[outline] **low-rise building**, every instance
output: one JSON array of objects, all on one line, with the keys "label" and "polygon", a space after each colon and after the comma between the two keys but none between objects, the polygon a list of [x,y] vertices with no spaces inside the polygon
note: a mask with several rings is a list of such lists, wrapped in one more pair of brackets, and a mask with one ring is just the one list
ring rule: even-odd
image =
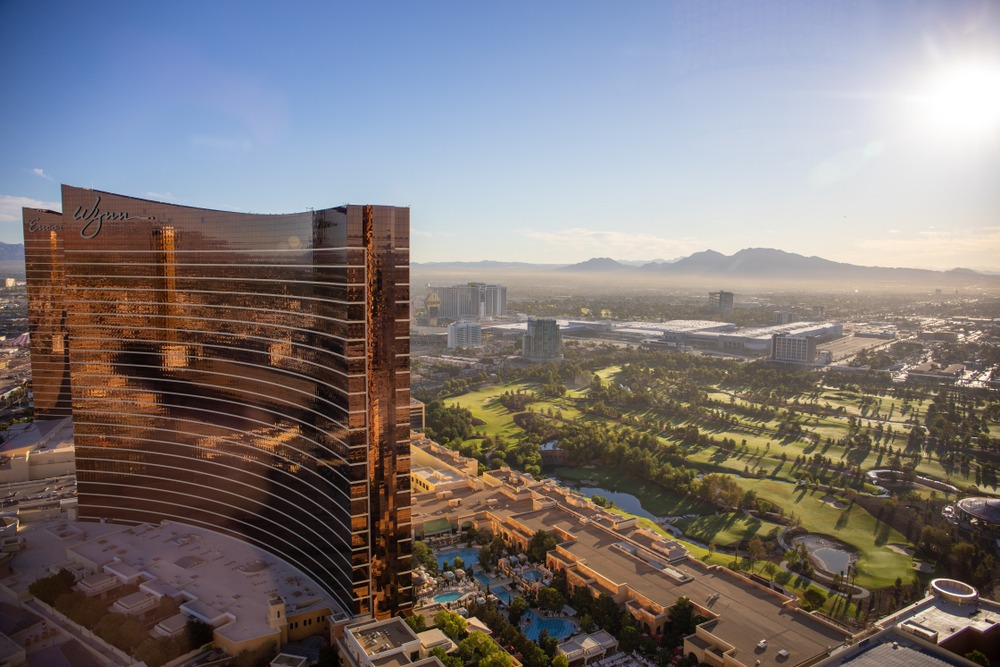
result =
[{"label": "low-rise building", "polygon": [[962,364],[956,364],[942,365],[931,362],[927,362],[912,367],[907,370],[907,381],[921,383],[953,384],[962,378],[965,372],[965,366]]},{"label": "low-rise building", "polygon": [[932,582],[926,597],[882,619],[875,624],[875,632],[847,648],[818,663],[815,667],[884,667],[892,665],[904,665],[908,667],[974,667],[978,664],[965,657],[978,650],[992,664],[1000,663],[1000,603],[980,598],[975,588],[963,582],[945,579],[939,579]]},{"label": "low-rise building", "polygon": [[[595,598],[606,594],[637,621],[642,631],[651,635],[661,633],[669,619],[669,608],[683,596],[693,603],[698,614],[709,619],[684,641],[685,653],[715,667],[783,667],[817,661],[844,644],[850,635],[841,627],[800,609],[796,599],[723,567],[707,565],[690,557],[681,545],[637,525],[636,519],[618,516],[550,481],[541,482],[503,467],[482,475],[485,486],[470,484],[452,490],[447,499],[430,494],[415,494],[413,506],[428,515],[448,519],[458,532],[467,527],[485,528],[524,550],[538,529],[554,535],[559,545],[547,554],[546,568],[553,573],[563,572],[570,588],[586,587]],[[766,638],[764,650],[758,646]]]},{"label": "low-rise building", "polygon": [[140,591],[117,599],[112,606],[113,611],[131,616],[142,616],[144,613],[157,607],[158,603],[157,598],[144,592]]},{"label": "low-rise building", "polygon": [[569,667],[574,667],[593,663],[615,653],[618,647],[618,641],[606,631],[602,630],[595,633],[574,636],[559,645],[557,649],[558,654],[566,656]]},{"label": "low-rise building", "polygon": [[374,667],[410,665],[414,667],[444,666],[436,657],[426,657],[420,637],[398,616],[381,621],[365,622],[347,626],[338,640],[338,649],[341,667]]}]

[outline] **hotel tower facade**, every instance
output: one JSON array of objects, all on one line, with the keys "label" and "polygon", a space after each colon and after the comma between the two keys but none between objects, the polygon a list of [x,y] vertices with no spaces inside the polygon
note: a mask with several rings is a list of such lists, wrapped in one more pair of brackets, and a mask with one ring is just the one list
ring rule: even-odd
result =
[{"label": "hotel tower facade", "polygon": [[289,215],[261,215],[205,210],[62,186],[63,213],[24,209],[24,229],[36,414],[41,418],[73,414],[81,519],[153,524],[165,519],[204,526],[258,545],[309,573],[348,613],[385,618],[412,605],[409,467],[409,210],[382,206],[346,206]]}]

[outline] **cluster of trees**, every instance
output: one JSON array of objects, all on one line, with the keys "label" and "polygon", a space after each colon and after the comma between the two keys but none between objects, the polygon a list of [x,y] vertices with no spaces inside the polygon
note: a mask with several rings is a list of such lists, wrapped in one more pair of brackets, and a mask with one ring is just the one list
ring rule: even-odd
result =
[{"label": "cluster of trees", "polygon": [[[83,593],[72,588],[75,583],[74,574],[62,568],[57,574],[40,578],[29,585],[29,592],[40,600],[56,609],[76,623],[91,630],[105,641],[126,653],[144,661],[150,667],[157,667],[211,641],[213,632],[211,626],[196,620],[188,620],[183,636],[177,637],[150,638],[147,629],[147,624],[137,618],[122,614],[108,612],[108,602],[97,597],[88,597]],[[172,599],[164,597],[159,607],[153,614],[157,618],[166,618],[179,612],[179,608]],[[125,595],[137,591],[137,587],[127,587],[116,592]]]},{"label": "cluster of trees", "polygon": [[989,585],[993,577],[993,569],[996,563],[993,549],[985,549],[979,544],[955,539],[950,529],[925,525],[921,530],[918,545],[940,563],[945,564],[950,574],[979,588],[983,588]]},{"label": "cluster of trees", "polygon": [[894,356],[884,349],[874,350],[868,349],[864,349],[856,354],[850,365],[854,367],[867,367],[876,370],[883,370],[887,369],[896,362]]},{"label": "cluster of trees", "polygon": [[442,444],[447,444],[453,441],[461,441],[472,437],[474,430],[474,419],[472,413],[467,409],[456,405],[446,406],[440,399],[431,402],[425,407],[426,434],[431,438]]},{"label": "cluster of trees", "polygon": [[542,529],[538,529],[529,541],[526,554],[531,562],[537,563],[541,563],[545,562],[547,552],[556,548],[558,541],[555,536]]},{"label": "cluster of trees", "polygon": [[469,612],[485,623],[490,628],[496,641],[514,652],[525,667],[567,667],[568,662],[565,656],[555,655],[558,641],[543,632],[537,643],[527,638],[509,618],[502,613],[494,602],[491,600],[482,605],[474,603],[469,606]]},{"label": "cluster of trees", "polygon": [[514,392],[506,391],[495,399],[499,403],[504,407],[511,412],[523,412],[529,404],[537,400],[533,394],[526,393],[522,391]]}]

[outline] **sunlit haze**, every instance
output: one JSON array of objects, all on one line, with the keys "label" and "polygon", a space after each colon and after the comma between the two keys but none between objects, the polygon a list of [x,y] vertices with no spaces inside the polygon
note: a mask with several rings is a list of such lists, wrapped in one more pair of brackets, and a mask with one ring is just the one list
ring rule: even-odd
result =
[{"label": "sunlit haze", "polygon": [[629,260],[671,259],[708,249],[730,254],[747,247],[765,247],[862,265],[1000,270],[1000,5],[994,2],[553,2],[243,3],[239,2],[97,3],[10,1],[0,4],[0,54],[7,90],[0,123],[0,242],[22,242],[20,206],[57,207],[60,182],[197,207],[278,213],[350,203],[377,203],[412,207],[412,259],[417,262],[494,260],[568,264],[600,256]]}]

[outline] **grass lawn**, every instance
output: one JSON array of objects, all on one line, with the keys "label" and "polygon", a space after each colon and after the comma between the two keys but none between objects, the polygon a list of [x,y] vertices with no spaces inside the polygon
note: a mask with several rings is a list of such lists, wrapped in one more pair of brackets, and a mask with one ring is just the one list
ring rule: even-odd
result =
[{"label": "grass lawn", "polygon": [[580,483],[587,481],[587,486],[595,486],[612,491],[628,493],[636,496],[645,510],[656,516],[674,516],[686,514],[703,514],[713,512],[715,508],[700,500],[672,493],[656,485],[632,477],[615,469],[560,467],[555,470],[556,477],[564,480]]},{"label": "grass lawn", "polygon": [[558,411],[562,413],[563,420],[568,421],[578,420],[581,416],[581,412],[577,408],[573,407],[572,401],[547,399],[535,403],[531,403],[529,406],[534,412],[539,413],[547,414],[548,409],[551,408],[554,414]]},{"label": "grass lawn", "polygon": [[526,383],[512,383],[504,385],[488,387],[453,398],[445,399],[445,405],[452,405],[456,404],[469,410],[475,417],[484,421],[485,425],[475,426],[476,430],[492,436],[499,435],[506,437],[513,437],[523,434],[522,430],[513,423],[513,413],[493,399],[507,391],[515,393],[520,389],[531,391]]},{"label": "grass lawn", "polygon": [[617,365],[613,365],[597,371],[594,374],[598,375],[602,380],[602,381],[606,381],[621,371],[621,367]]},{"label": "grass lawn", "polygon": [[773,480],[763,480],[735,478],[742,488],[755,490],[759,498],[766,499],[782,507],[786,514],[793,513],[800,519],[803,528],[808,532],[831,537],[852,547],[859,555],[857,584],[877,588],[892,585],[900,575],[906,582],[913,571],[913,558],[896,552],[887,547],[891,544],[898,544],[909,548],[913,547],[902,534],[876,519],[857,505],[844,509],[838,509],[828,502],[823,502],[824,493]]},{"label": "grass lawn", "polygon": [[685,536],[707,545],[713,543],[721,547],[734,546],[741,541],[758,537],[762,539],[770,539],[776,537],[783,527],[780,525],[752,518],[737,512],[722,513],[724,514],[702,516],[686,519],[680,519],[674,523],[677,527],[684,531]]}]

